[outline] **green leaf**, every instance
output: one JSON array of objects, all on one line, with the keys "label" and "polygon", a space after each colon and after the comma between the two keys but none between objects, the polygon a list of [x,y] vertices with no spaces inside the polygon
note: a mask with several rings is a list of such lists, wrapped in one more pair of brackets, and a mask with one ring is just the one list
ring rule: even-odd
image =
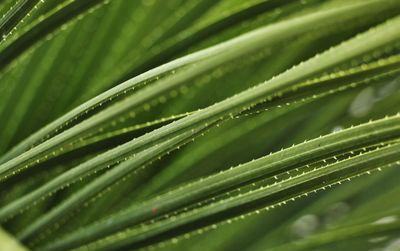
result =
[{"label": "green leaf", "polygon": [[[398,161],[397,151],[400,147],[396,144],[345,160],[318,168],[311,168],[307,171],[298,171],[297,176],[293,174],[289,177],[280,181],[277,174],[291,171],[304,165],[308,167],[307,163],[337,155],[339,150],[345,152],[356,147],[363,147],[375,143],[377,138],[381,139],[399,136],[400,127],[393,127],[397,122],[389,120],[399,120],[399,116],[359,126],[310,141],[251,162],[187,185],[132,208],[78,232],[56,245],[52,246],[49,250],[61,248],[65,249],[75,247],[125,228],[143,222],[198,201],[239,185],[248,183],[258,179],[272,177],[273,183],[234,197],[212,203],[207,210],[195,209],[182,214],[182,220],[166,220],[166,229],[170,225],[184,225],[192,221],[196,222],[199,218],[207,217],[211,214],[215,214],[241,205],[245,208],[253,202],[266,198],[271,197],[268,203],[274,202],[274,195],[286,190],[284,199],[279,199],[278,202],[291,200],[299,195],[325,187],[331,184]],[[384,163],[375,158],[383,157],[387,160],[386,164],[378,165],[372,163]],[[143,226],[143,236],[147,236],[146,229],[152,229],[151,225],[147,227]],[[355,171],[349,172],[342,172],[342,168],[348,168]],[[142,230],[136,230],[140,241]],[[265,204],[261,202],[253,204],[257,207]],[[156,227],[153,232],[159,232],[162,227]],[[123,234],[122,243],[129,240]],[[187,214],[191,220],[184,220]],[[388,152],[388,155],[380,153],[381,151]],[[388,134],[384,137],[381,133]],[[313,181],[313,179],[322,181]]]},{"label": "green leaf", "polygon": [[[113,120],[117,120],[125,114],[130,112],[130,117],[135,116],[133,109],[146,108],[147,102],[160,96],[181,85],[187,81],[223,63],[239,57],[248,52],[254,51],[259,47],[265,47],[264,37],[270,37],[270,44],[278,43],[286,35],[295,36],[304,32],[311,27],[307,24],[323,21],[320,25],[332,25],[339,15],[343,15],[344,20],[350,12],[354,14],[354,10],[359,10],[359,14],[364,15],[363,11],[368,11],[375,2],[369,2],[369,4],[351,6],[347,8],[324,12],[285,22],[279,25],[260,29],[221,45],[207,50],[207,54],[220,55],[209,59],[204,59],[189,70],[178,73],[154,85],[150,88],[146,88],[122,102],[117,103],[68,130],[48,140],[44,143],[5,163],[0,166],[0,173],[3,178],[12,174],[23,168],[27,168],[36,162],[49,157],[62,150],[64,146],[82,138],[86,134],[95,130],[101,130],[105,123]],[[236,114],[252,106],[256,102],[266,100],[268,96],[288,88],[293,84],[293,79],[298,83],[323,72],[338,65],[367,53],[371,53],[398,39],[395,28],[397,20],[395,19],[392,24],[385,24],[379,29],[371,31],[340,46],[337,52],[333,50],[326,52],[322,60],[318,57],[308,63],[292,69],[290,73],[284,74],[268,82],[241,94],[216,106],[226,110],[221,112],[211,107],[198,113],[198,117],[207,116],[208,121],[214,121],[220,117],[226,117],[230,114]],[[286,28],[297,33],[287,33]],[[213,112],[213,116],[207,114],[209,109]],[[72,117],[79,116],[74,111]],[[323,62],[324,57],[330,59]],[[274,33],[281,34],[282,38]],[[19,150],[26,149],[27,145]],[[383,32],[385,36],[378,34]],[[190,123],[196,123],[195,119]],[[373,40],[372,45],[369,40]],[[231,48],[236,48],[233,52]],[[290,74],[290,77],[285,76]]]},{"label": "green leaf", "polygon": [[0,0],[0,31],[6,35],[0,43],[0,154],[0,223],[9,234],[5,245],[18,239],[30,248],[40,250],[161,248],[165,250],[239,250],[297,249],[338,250],[390,249],[397,245],[398,227],[394,217],[400,210],[396,197],[400,191],[397,184],[399,158],[400,38],[398,33],[400,6],[397,0],[304,0],[242,0],[94,1],[61,0],[57,1]]},{"label": "green leaf", "polygon": [[2,37],[2,39],[6,39],[7,35],[23,18],[39,1],[39,0],[30,1],[26,0],[22,0],[17,2],[16,3],[0,20],[0,33]]},{"label": "green leaf", "polygon": [[0,71],[13,60],[44,36],[48,34],[77,15],[102,2],[102,0],[93,0],[83,1],[69,0],[59,6],[49,13],[45,14],[45,16],[38,19],[38,21],[25,28],[21,34],[11,40],[7,40],[7,42],[1,46],[2,48],[0,52]]},{"label": "green leaf", "polygon": [[0,229],[0,248],[3,250],[9,250],[22,251],[29,250],[23,246],[15,239],[7,233],[2,229]]},{"label": "green leaf", "polygon": [[381,222],[378,220],[374,222],[366,224],[353,226],[334,230],[316,235],[306,239],[297,241],[287,245],[274,248],[273,250],[306,250],[331,243],[347,240],[351,238],[363,237],[366,238],[371,238],[384,235],[397,234],[400,230],[399,220],[395,219],[392,221],[385,222],[383,221]]}]

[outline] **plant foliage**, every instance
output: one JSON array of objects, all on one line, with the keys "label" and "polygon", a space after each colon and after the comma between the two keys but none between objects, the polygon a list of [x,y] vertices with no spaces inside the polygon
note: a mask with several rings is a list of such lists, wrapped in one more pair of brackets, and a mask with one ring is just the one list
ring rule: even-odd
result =
[{"label": "plant foliage", "polygon": [[400,2],[396,0],[248,0],[164,0],[127,1],[123,0],[6,0],[0,2],[0,119],[0,249],[29,250],[122,250],[131,249],[196,250],[355,250],[399,250],[400,211],[398,179],[400,158]]}]

